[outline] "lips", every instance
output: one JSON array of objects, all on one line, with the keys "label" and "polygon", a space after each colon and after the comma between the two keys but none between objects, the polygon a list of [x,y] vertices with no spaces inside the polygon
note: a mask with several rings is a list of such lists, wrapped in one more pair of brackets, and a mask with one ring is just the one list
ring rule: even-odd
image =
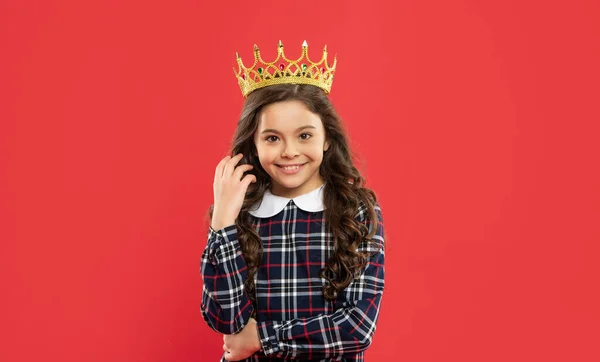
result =
[{"label": "lips", "polygon": [[287,174],[293,174],[299,171],[305,164],[290,164],[288,165],[277,165],[280,170]]},{"label": "lips", "polygon": [[279,164],[276,166],[283,167],[288,167],[301,166],[305,164],[303,163],[299,163],[295,164],[285,164],[283,165]]}]

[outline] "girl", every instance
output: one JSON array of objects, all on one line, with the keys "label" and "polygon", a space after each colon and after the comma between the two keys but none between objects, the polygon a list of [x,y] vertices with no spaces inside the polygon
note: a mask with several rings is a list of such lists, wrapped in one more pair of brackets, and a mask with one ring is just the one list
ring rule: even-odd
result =
[{"label": "girl", "polygon": [[234,138],[232,157],[226,156],[216,167],[214,182],[214,197],[207,245],[202,255],[201,270],[204,284],[201,311],[206,322],[214,330],[224,334],[223,361],[285,361],[289,360],[364,361],[364,351],[372,341],[384,287],[384,234],[381,213],[374,192],[364,187],[364,179],[353,165],[351,155],[341,122],[327,96],[328,89],[313,84],[293,84],[271,84],[252,90],[246,99]]}]

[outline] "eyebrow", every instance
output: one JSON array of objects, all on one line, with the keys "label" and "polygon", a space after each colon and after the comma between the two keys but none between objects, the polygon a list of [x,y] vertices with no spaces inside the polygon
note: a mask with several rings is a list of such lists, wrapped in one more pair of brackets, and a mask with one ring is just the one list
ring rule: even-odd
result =
[{"label": "eyebrow", "polygon": [[[262,131],[261,134],[266,133],[275,133],[280,134],[282,133],[274,129],[266,129]],[[316,127],[311,125],[308,125],[300,127],[295,131],[297,132],[309,128],[316,129]]]}]

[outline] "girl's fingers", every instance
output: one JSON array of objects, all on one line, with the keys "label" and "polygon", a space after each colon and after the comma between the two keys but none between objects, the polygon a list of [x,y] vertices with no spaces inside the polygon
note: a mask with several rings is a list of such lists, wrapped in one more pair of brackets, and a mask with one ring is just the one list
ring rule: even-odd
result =
[{"label": "girl's fingers", "polygon": [[253,167],[253,166],[249,164],[244,164],[246,165],[241,165],[237,167],[236,168],[233,174],[234,179],[237,180],[241,180],[242,177],[244,172],[251,170]]},{"label": "girl's fingers", "polygon": [[236,166],[242,158],[244,156],[241,154],[237,154],[228,161],[227,162],[224,167],[223,175],[221,176],[226,177],[232,175]]},{"label": "girl's fingers", "polygon": [[215,181],[222,178],[223,174],[223,170],[225,165],[231,158],[230,156],[227,156],[223,158],[218,164],[215,171]]},{"label": "girl's fingers", "polygon": [[250,183],[256,182],[256,176],[251,174],[247,174],[242,180],[243,185],[247,188],[248,187]]}]

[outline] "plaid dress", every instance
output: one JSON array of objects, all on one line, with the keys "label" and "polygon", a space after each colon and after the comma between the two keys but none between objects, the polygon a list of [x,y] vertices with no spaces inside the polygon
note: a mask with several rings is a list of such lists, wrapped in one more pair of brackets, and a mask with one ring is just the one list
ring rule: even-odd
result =
[{"label": "plaid dress", "polygon": [[[322,187],[293,199],[286,199],[266,192],[261,205],[251,213],[254,226],[261,238],[263,249],[262,263],[255,277],[257,300],[257,311],[244,291],[244,281],[247,277],[247,268],[239,245],[236,228],[233,224],[216,231],[210,228],[207,245],[201,257],[201,273],[204,283],[201,310],[203,317],[211,329],[223,334],[232,334],[241,331],[254,312],[263,349],[244,361],[286,361],[290,360],[339,361],[364,361],[364,351],[370,344],[374,333],[384,286],[384,230],[380,207],[376,206],[379,223],[374,240],[381,248],[374,247],[365,242],[359,244],[358,251],[376,252],[352,283],[332,302],[325,300],[322,290],[325,281],[319,275],[333,252],[333,240],[323,217]],[[355,220],[368,224],[364,207],[358,207]]]}]

